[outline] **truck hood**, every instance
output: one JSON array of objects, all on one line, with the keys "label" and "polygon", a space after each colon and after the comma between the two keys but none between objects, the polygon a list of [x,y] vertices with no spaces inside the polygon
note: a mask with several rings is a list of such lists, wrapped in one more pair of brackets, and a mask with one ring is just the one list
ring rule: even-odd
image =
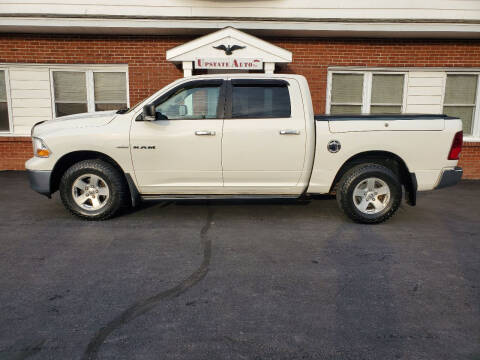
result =
[{"label": "truck hood", "polygon": [[74,128],[95,127],[102,126],[108,123],[117,115],[115,110],[113,111],[105,111],[90,113],[75,114],[62,117],[54,120],[50,120],[40,123],[32,128],[32,136],[36,136],[40,137],[46,133],[50,133],[59,130]]}]

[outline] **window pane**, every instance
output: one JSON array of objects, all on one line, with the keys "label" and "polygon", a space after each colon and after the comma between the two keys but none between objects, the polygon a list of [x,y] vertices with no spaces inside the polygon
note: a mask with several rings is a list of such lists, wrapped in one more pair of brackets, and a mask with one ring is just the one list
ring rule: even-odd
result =
[{"label": "window pane", "polygon": [[232,118],[286,118],[291,116],[291,109],[289,92],[287,86],[249,86],[233,85],[232,108]]},{"label": "window pane", "polygon": [[55,71],[53,73],[55,102],[87,102],[86,85],[86,76],[84,72],[77,72]]},{"label": "window pane", "polygon": [[10,130],[9,126],[8,107],[7,102],[0,102],[0,131],[8,131]]},{"label": "window pane", "polygon": [[165,101],[156,107],[156,112],[160,113],[168,119],[194,119],[217,118],[217,111],[220,86],[204,86],[202,87],[187,87],[178,91]]},{"label": "window pane", "polygon": [[444,106],[444,113],[450,116],[455,117],[462,119],[463,127],[463,131],[465,135],[472,135],[472,126],[474,110],[473,106],[469,107],[470,106],[463,106],[459,107],[451,106]]},{"label": "window pane", "polygon": [[332,114],[359,115],[361,114],[361,106],[359,105],[331,105],[330,113]]},{"label": "window pane", "polygon": [[403,95],[404,75],[378,74],[374,74],[372,77],[372,91],[371,104],[402,104],[403,100]]},{"label": "window pane", "polygon": [[0,102],[5,102],[7,101],[6,90],[5,77],[5,73],[4,71],[0,71]]},{"label": "window pane", "polygon": [[101,111],[116,110],[125,109],[127,108],[127,104],[125,103],[102,103],[98,104],[99,103],[95,104],[95,111]]},{"label": "window pane", "polygon": [[331,103],[362,103],[363,83],[363,74],[333,74],[332,79],[332,84]]},{"label": "window pane", "polygon": [[5,73],[4,71],[0,71],[0,131],[9,131],[10,129],[9,119],[8,112],[8,107],[6,89],[5,77]]},{"label": "window pane", "polygon": [[87,108],[87,104],[77,103],[57,103],[55,104],[56,110],[56,116],[58,117],[79,113],[83,113],[88,111]]},{"label": "window pane", "polygon": [[370,111],[371,114],[401,114],[401,106],[376,106],[372,105]]},{"label": "window pane", "polygon": [[475,101],[478,75],[447,75],[444,104],[466,104],[471,105],[475,104]]},{"label": "window pane", "polygon": [[122,72],[94,72],[94,92],[95,102],[125,103],[127,102],[126,89],[126,74]]}]

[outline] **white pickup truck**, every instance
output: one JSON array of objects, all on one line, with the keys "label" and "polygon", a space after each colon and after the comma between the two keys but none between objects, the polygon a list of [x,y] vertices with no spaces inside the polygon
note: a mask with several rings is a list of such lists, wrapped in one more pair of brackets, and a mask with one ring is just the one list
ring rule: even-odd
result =
[{"label": "white pickup truck", "polygon": [[227,74],[195,76],[175,81],[129,110],[72,115],[36,124],[32,129],[34,156],[25,163],[33,190],[48,196],[58,190],[64,204],[72,213],[85,219],[100,220],[110,218],[123,206],[135,205],[142,199],[197,199],[278,197],[308,198],[318,194],[335,193],[340,207],[354,222],[379,223],[391,217],[399,207],[404,193],[408,204],[415,205],[417,191],[430,190],[456,184],[463,174],[457,164],[462,144],[462,120],[441,115],[314,115],[308,82],[300,75]]}]

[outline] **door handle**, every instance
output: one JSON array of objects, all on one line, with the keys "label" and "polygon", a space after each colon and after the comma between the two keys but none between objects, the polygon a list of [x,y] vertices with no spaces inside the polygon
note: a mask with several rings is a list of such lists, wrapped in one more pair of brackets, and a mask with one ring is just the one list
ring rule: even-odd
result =
[{"label": "door handle", "polygon": [[287,129],[285,130],[280,130],[280,135],[300,135],[300,131],[298,130],[291,129]]},{"label": "door handle", "polygon": [[195,135],[200,136],[215,136],[216,132],[215,131],[207,130],[204,130],[200,131],[195,131]]}]

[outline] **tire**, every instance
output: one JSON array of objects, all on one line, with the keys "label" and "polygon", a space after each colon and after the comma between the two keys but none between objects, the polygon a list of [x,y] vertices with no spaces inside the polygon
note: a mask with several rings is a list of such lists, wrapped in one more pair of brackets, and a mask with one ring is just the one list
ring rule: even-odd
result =
[{"label": "tire", "polygon": [[61,178],[59,186],[60,194],[64,206],[73,214],[85,220],[105,220],[114,216],[122,206],[128,205],[128,188],[120,171],[110,164],[104,161],[97,159],[92,160],[84,160],[73,165],[65,172]]},{"label": "tire", "polygon": [[365,163],[354,167],[345,173],[341,179],[337,188],[336,198],[339,206],[349,218],[356,222],[368,224],[377,224],[383,222],[394,215],[401,203],[402,195],[402,186],[398,177],[393,171],[386,167],[375,163]]}]

